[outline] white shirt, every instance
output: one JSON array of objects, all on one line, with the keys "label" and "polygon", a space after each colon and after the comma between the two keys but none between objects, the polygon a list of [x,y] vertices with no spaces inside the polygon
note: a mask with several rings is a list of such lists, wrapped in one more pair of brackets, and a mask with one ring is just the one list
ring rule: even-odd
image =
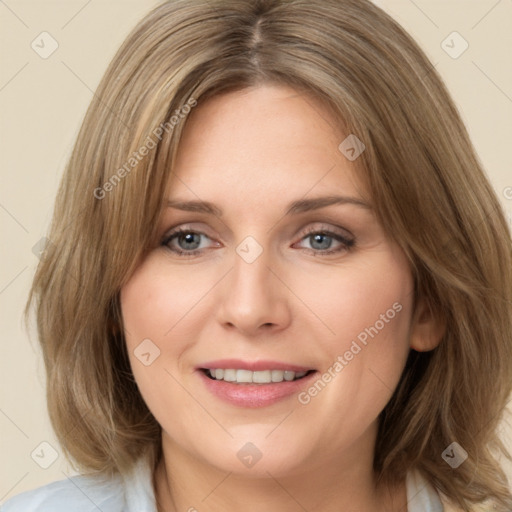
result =
[{"label": "white shirt", "polygon": [[[146,459],[140,459],[129,474],[123,476],[119,475],[109,480],[83,475],[74,476],[16,495],[0,506],[0,512],[157,512],[153,487],[151,469]],[[443,512],[444,510],[437,492],[417,470],[407,473],[406,483],[408,506],[408,512]],[[200,504],[195,504],[197,511],[201,509]],[[193,511],[194,504],[190,504]]]}]

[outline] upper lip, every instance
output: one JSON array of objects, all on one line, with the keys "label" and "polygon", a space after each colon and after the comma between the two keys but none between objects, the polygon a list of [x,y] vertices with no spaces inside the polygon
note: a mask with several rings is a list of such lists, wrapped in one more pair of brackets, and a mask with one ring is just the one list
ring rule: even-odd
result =
[{"label": "upper lip", "polygon": [[268,360],[246,361],[235,359],[220,359],[222,360],[207,361],[197,366],[197,369],[243,369],[252,371],[273,370],[279,370],[299,372],[305,372],[313,369],[314,368],[277,361]]}]

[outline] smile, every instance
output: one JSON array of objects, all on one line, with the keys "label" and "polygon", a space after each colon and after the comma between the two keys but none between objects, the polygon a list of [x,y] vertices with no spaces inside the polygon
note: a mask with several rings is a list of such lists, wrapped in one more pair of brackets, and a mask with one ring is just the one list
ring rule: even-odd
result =
[{"label": "smile", "polygon": [[213,380],[217,380],[239,384],[262,384],[279,383],[285,381],[292,381],[301,379],[309,373],[315,370],[297,372],[286,370],[269,370],[254,371],[243,369],[217,369],[203,369],[206,375]]}]

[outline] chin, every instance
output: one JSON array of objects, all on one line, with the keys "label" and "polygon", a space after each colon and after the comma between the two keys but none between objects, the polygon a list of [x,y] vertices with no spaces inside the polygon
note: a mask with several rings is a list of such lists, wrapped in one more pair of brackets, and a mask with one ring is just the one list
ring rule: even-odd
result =
[{"label": "chin", "polygon": [[280,439],[271,439],[272,435],[268,436],[274,427],[264,424],[251,428],[247,425],[237,431],[231,439],[226,433],[223,437],[215,436],[205,437],[203,433],[198,439],[202,440],[190,446],[183,444],[181,448],[192,453],[205,464],[216,468],[223,473],[230,473],[244,477],[263,478],[289,476],[295,473],[301,473],[303,469],[305,449],[304,443],[298,442],[292,442],[290,438],[285,443]]}]

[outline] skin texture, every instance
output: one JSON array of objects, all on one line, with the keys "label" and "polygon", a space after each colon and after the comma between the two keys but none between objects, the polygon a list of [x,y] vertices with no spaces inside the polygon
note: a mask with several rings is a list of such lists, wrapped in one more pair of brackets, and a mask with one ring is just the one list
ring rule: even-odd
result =
[{"label": "skin texture", "polygon": [[[210,201],[223,210],[223,216],[167,208],[162,214],[159,227],[162,241],[176,226],[202,233],[199,254],[183,258],[169,248],[188,250],[192,242],[176,237],[166,245],[155,246],[121,291],[121,306],[133,373],[142,395],[163,430],[163,460],[154,477],[160,511],[297,511],[301,510],[374,512],[406,510],[405,483],[395,489],[376,488],[372,465],[378,417],[399,381],[410,348],[429,351],[439,340],[439,330],[420,302],[413,315],[413,277],[404,253],[387,237],[370,208],[347,203],[298,214],[284,215],[291,201],[342,194],[369,203],[352,163],[337,148],[347,135],[340,132],[329,112],[313,98],[286,87],[265,85],[219,96],[197,106],[190,114],[167,195],[169,199]],[[196,367],[204,362],[228,357],[249,361],[269,359],[317,369],[319,378],[348,349],[359,334],[380,320],[395,303],[402,307],[367,343],[327,385],[305,405],[299,402],[296,394],[265,407],[251,409],[226,403],[208,392]],[[151,339],[161,354],[147,367],[133,353],[143,339]],[[263,250],[259,257],[249,264],[235,250],[247,236],[252,236]],[[262,458],[250,468],[242,464],[236,453],[249,442],[256,446]],[[305,230],[312,228],[316,234],[327,230],[356,241],[348,249],[334,237],[318,241]],[[325,249],[343,248],[335,254],[321,254]]]}]

